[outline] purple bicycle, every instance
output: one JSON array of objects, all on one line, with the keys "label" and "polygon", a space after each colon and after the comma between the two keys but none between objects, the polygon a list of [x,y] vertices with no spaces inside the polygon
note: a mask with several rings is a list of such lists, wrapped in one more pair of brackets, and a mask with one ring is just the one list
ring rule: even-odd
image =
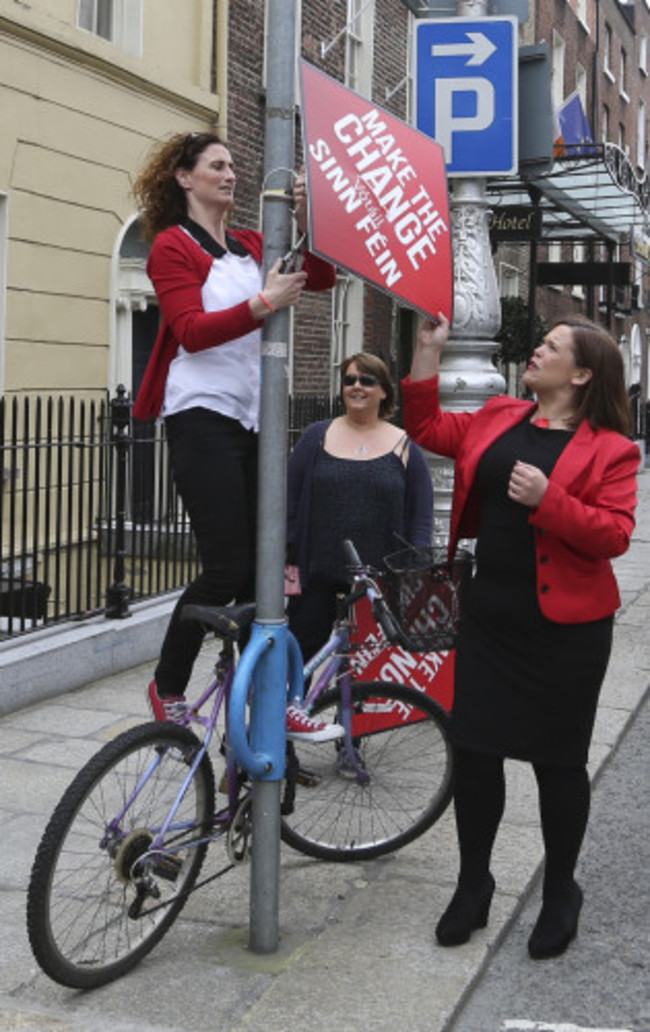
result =
[{"label": "purple bicycle", "polygon": [[[254,605],[187,608],[185,615],[211,629],[222,643],[212,683],[197,700],[189,703],[182,724],[151,722],[125,731],[99,751],[74,778],[48,822],[34,861],[28,890],[27,923],[33,954],[46,975],[64,985],[79,988],[98,987],[123,975],[154,947],[178,916],[190,893],[249,858],[251,838],[251,785],[247,773],[237,766],[229,741],[229,698],[236,668],[236,644],[247,632],[255,616]],[[447,714],[431,697],[413,687],[380,681],[357,682],[350,675],[350,607],[365,595],[387,640],[405,642],[404,635],[370,573],[349,543],[347,549],[353,581],[351,593],[344,598],[329,641],[304,668],[313,678],[305,703],[308,711],[344,727],[344,736],[328,742],[288,741],[282,805],[282,839],[307,855],[334,861],[368,859],[395,850],[420,835],[443,813],[450,799],[451,752],[446,735]],[[199,883],[198,879],[208,847],[220,840],[227,851],[221,868]],[[219,761],[223,772],[217,783],[212,762]]]}]

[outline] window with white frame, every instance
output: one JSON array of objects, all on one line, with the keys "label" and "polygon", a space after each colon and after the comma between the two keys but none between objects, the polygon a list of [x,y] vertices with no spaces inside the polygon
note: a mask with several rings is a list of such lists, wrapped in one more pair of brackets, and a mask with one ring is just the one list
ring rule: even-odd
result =
[{"label": "window with white frame", "polygon": [[[606,245],[602,244],[596,249],[595,260],[604,263],[610,262],[610,252]],[[597,287],[599,307],[603,310],[607,307],[608,289],[606,285],[602,284]],[[615,247],[611,254],[611,261],[617,261],[617,250]],[[612,292],[612,304],[614,300],[614,295]]]},{"label": "window with white frame", "polygon": [[646,105],[643,99],[640,99],[638,103],[637,118],[637,153],[636,160],[638,168],[643,171],[646,167]]},{"label": "window with white frame", "polygon": [[110,41],[113,41],[113,0],[79,0],[78,23],[79,27]]},{"label": "window with white frame", "polygon": [[603,67],[605,75],[613,81],[614,81],[614,76],[611,65],[612,57],[612,33],[611,26],[606,22],[604,28],[603,51]]},{"label": "window with white frame", "polygon": [[[612,249],[611,254],[607,246],[603,244],[598,250],[598,252],[595,256],[595,260],[605,263],[611,261],[616,262],[620,262],[620,247],[617,245]],[[598,291],[598,300],[599,306],[603,311],[606,306],[608,295],[608,289],[606,285],[599,285],[597,289]],[[618,288],[614,287],[612,293],[611,299],[613,304],[616,298],[616,292]],[[621,313],[615,311],[614,314],[620,317]]]},{"label": "window with white frame", "polygon": [[627,91],[627,54],[625,49],[621,47],[619,65],[619,91],[622,98],[627,101],[629,99]]},{"label": "window with white frame", "polygon": [[608,105],[604,104],[603,103],[601,115],[601,139],[603,143],[607,142],[609,139],[609,130],[610,114]]},{"label": "window with white frame", "polygon": [[[579,264],[585,262],[585,248],[583,244],[579,243],[573,245],[572,254],[572,260],[573,264]],[[571,292],[573,296],[582,299],[585,295],[584,286],[581,284],[575,284],[572,288]]]},{"label": "window with white frame", "polygon": [[586,28],[588,28],[587,21],[587,0],[577,0],[577,16],[582,25]]},{"label": "window with white frame", "polygon": [[638,61],[639,69],[643,75],[648,75],[648,39],[646,33],[641,32],[639,36],[638,51]]},{"label": "window with white frame", "polygon": [[[562,261],[562,245],[558,242],[553,242],[548,245],[547,261],[551,264],[560,264]],[[557,290],[562,290],[561,286],[553,284],[550,284],[551,288]]]},{"label": "window with white frame", "polygon": [[501,297],[517,297],[519,294],[519,286],[520,272],[517,267],[505,262],[500,262],[498,275],[499,285],[499,293]]},{"label": "window with white frame", "polygon": [[643,286],[644,274],[644,265],[642,261],[638,259],[635,259],[634,264],[634,284],[636,288],[636,305],[639,310],[644,308]]},{"label": "window with white frame", "polygon": [[347,9],[346,42],[346,70],[345,77],[346,85],[365,96],[370,96],[372,80],[374,24],[375,5],[367,0],[348,0]]},{"label": "window with white frame", "polygon": [[575,77],[576,89],[580,97],[583,109],[586,113],[587,109],[587,74],[583,65],[579,61],[575,67]]},{"label": "window with white frame", "polygon": [[134,56],[140,56],[142,52],[143,22],[143,0],[79,0],[77,26],[112,43]]},{"label": "window with white frame", "polygon": [[551,86],[553,109],[556,113],[564,100],[564,88],[565,56],[566,48],[564,39],[554,30],[553,35],[551,82]]}]

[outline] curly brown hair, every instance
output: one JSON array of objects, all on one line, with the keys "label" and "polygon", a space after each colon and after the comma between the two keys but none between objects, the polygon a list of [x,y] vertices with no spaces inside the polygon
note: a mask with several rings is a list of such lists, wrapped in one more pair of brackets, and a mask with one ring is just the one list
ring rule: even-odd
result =
[{"label": "curly brown hair", "polygon": [[174,175],[178,169],[193,169],[199,157],[208,146],[215,144],[226,146],[225,142],[213,132],[194,132],[187,134],[176,134],[158,142],[153,146],[146,163],[137,176],[133,185],[132,193],[141,211],[140,222],[144,239],[150,244],[159,232],[182,221],[187,215],[185,194]]}]

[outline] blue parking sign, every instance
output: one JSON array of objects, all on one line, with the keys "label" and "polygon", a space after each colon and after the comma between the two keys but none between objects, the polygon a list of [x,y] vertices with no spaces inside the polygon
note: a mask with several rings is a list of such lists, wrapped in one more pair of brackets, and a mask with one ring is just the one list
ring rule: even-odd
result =
[{"label": "blue parking sign", "polygon": [[447,172],[450,176],[480,176],[513,174],[517,172],[518,77],[517,19],[513,17],[470,19],[456,17],[451,19],[419,21],[415,29],[416,127],[434,138],[443,147]]}]

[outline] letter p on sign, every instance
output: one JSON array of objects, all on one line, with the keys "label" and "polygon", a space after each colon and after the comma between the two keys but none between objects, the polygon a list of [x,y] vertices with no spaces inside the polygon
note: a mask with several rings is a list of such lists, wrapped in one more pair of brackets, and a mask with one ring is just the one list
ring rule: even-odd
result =
[{"label": "letter p on sign", "polygon": [[495,117],[495,92],[493,84],[487,79],[477,78],[468,83],[467,79],[449,78],[437,81],[435,85],[435,113],[436,125],[440,127],[437,134],[437,141],[443,148],[447,163],[453,163],[453,142],[455,133],[479,132],[491,126]]}]

